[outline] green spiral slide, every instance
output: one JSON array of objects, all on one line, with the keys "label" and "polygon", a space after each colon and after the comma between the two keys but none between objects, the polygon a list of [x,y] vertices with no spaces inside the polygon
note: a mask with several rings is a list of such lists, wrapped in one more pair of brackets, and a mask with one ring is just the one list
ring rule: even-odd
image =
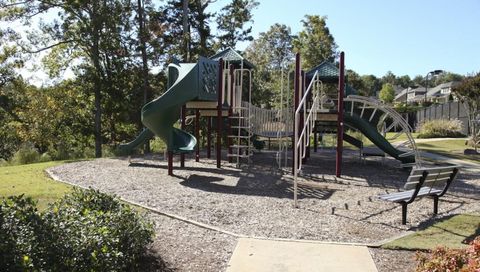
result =
[{"label": "green spiral slide", "polygon": [[133,149],[143,144],[156,135],[162,139],[167,145],[167,150],[178,154],[192,152],[197,142],[196,138],[189,133],[173,126],[179,120],[181,108],[186,102],[194,100],[207,100],[211,101],[216,99],[216,83],[217,63],[201,57],[199,63],[191,63],[169,64],[168,69],[168,90],[161,96],[144,105],[141,111],[141,118],[142,122],[146,128],[138,135],[136,139],[128,143],[120,145],[119,149],[122,153],[127,154],[132,153]]}]

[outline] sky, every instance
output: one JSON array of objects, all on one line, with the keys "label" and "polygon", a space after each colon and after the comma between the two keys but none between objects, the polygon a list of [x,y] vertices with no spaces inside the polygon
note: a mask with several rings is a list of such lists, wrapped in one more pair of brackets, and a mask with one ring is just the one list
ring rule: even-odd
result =
[{"label": "sky", "polygon": [[[416,74],[424,76],[430,71],[439,69],[464,75],[480,72],[480,0],[389,0],[288,0],[257,0],[260,4],[254,12],[253,36],[257,38],[259,33],[267,31],[271,25],[278,23],[288,25],[294,34],[302,29],[301,21],[306,14],[313,15],[328,16],[327,24],[340,50],[345,52],[346,67],[362,75],[371,74],[380,77],[391,71],[396,75],[408,75],[413,78]],[[212,11],[225,5],[228,0],[220,0],[212,5]],[[236,49],[243,49],[247,45],[243,44]]]}]

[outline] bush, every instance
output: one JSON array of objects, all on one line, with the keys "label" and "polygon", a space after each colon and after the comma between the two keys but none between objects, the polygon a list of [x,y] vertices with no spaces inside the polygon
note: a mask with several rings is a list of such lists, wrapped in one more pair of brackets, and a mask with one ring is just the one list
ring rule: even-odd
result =
[{"label": "bush", "polygon": [[134,211],[114,197],[92,190],[75,189],[72,193],[51,205],[44,213],[39,213],[35,208],[35,204],[30,200],[22,197],[10,198],[4,201],[0,207],[0,242],[0,261],[12,268],[7,270],[21,270],[48,271],[131,271],[138,270],[139,260],[144,254],[146,245],[150,243],[154,234],[152,224],[144,220]]},{"label": "bush", "polygon": [[452,120],[440,119],[432,120],[421,123],[418,129],[419,135],[416,137],[421,138],[431,138],[452,137],[464,137],[465,135],[461,133],[462,127],[462,123],[457,119]]},{"label": "bush", "polygon": [[16,196],[5,199],[0,203],[0,262],[4,271],[23,271],[33,267],[43,267],[42,260],[42,254],[45,245],[43,223],[42,219],[36,208],[36,203],[30,198],[25,198],[23,196]]},{"label": "bush", "polygon": [[52,159],[50,155],[46,152],[42,154],[39,159],[39,162],[47,162],[52,161]]},{"label": "bush", "polygon": [[26,143],[21,145],[20,149],[16,152],[14,154],[11,160],[11,163],[15,165],[26,164],[38,162],[40,155],[37,149],[30,143]]},{"label": "bush", "polygon": [[466,249],[450,249],[443,247],[438,247],[429,254],[421,253],[417,253],[417,261],[419,262],[416,269],[417,272],[444,271],[475,272],[480,271],[480,236],[471,242],[470,246]]}]

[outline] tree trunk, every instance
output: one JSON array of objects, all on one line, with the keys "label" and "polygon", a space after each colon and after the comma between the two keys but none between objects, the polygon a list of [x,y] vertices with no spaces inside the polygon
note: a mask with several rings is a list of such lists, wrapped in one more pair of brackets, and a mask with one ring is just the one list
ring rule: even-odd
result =
[{"label": "tree trunk", "polygon": [[102,142],[101,119],[102,110],[101,107],[101,103],[102,77],[101,79],[102,71],[100,61],[100,54],[99,47],[100,41],[101,23],[97,14],[95,14],[96,9],[94,7],[92,17],[93,31],[92,40],[92,44],[91,51],[92,49],[91,59],[95,68],[94,79],[94,93],[95,115],[95,157],[102,157]]},{"label": "tree trunk", "polygon": [[[139,31],[138,35],[139,35],[140,46],[142,58],[142,66],[143,88],[143,104],[145,105],[149,100],[149,93],[150,87],[148,79],[148,63],[146,45],[145,29],[144,10],[142,0],[138,0],[138,17]],[[144,153],[150,153],[150,142],[146,140],[144,147]]]}]

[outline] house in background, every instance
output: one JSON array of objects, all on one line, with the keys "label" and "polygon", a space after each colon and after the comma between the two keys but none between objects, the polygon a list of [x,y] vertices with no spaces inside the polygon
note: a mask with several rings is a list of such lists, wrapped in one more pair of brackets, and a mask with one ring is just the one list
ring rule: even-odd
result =
[{"label": "house in background", "polygon": [[405,103],[409,104],[414,103],[420,103],[424,101],[425,99],[425,95],[426,91],[425,87],[409,87],[404,89],[399,93],[395,96],[394,101],[396,103]]},{"label": "house in background", "polygon": [[[460,82],[456,81],[451,81],[453,82],[449,82],[441,84],[433,88],[429,89],[428,88],[427,96],[427,100],[431,102],[441,103],[445,103],[449,101],[450,97],[453,87],[457,86]],[[455,99],[454,97],[451,98]]]}]

